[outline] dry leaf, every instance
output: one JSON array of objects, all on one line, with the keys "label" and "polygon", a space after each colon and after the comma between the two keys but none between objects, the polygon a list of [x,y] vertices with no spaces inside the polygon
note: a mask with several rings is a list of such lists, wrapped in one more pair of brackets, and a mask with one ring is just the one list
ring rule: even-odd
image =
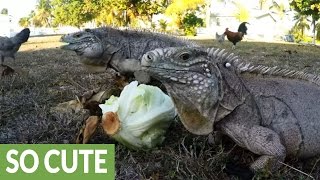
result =
[{"label": "dry leaf", "polygon": [[84,144],[88,143],[92,136],[96,131],[97,127],[98,127],[100,118],[97,116],[90,116],[85,122],[85,123],[80,131],[80,132],[76,140],[76,143],[79,144]]}]

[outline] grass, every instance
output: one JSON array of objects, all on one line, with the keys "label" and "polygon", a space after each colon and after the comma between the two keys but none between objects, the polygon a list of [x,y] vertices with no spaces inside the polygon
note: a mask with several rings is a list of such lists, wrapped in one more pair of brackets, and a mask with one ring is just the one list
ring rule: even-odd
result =
[{"label": "grass", "polygon": [[[113,86],[114,73],[110,71],[99,73],[91,73],[80,63],[78,57],[72,52],[64,51],[58,48],[61,44],[57,35],[48,37],[34,37],[21,47],[14,62],[10,59],[6,59],[5,63],[19,72],[12,76],[5,76],[0,79],[0,143],[74,143],[78,132],[86,115],[85,113],[72,113],[56,114],[51,108],[62,102],[71,100],[89,90],[98,88],[107,89]],[[177,120],[170,128],[163,146],[148,152],[131,151],[104,135],[100,130],[89,143],[116,143],[116,161],[117,179],[238,179],[225,173],[224,170],[226,163],[230,162],[245,166],[254,160],[255,155],[237,146],[229,138],[224,138],[216,144],[212,144],[211,136],[196,136],[187,132]],[[243,42],[238,43],[234,51],[245,61],[254,63],[295,69],[320,74],[320,48],[312,46],[300,46],[296,44],[281,43]],[[316,179],[320,179],[320,169],[318,165],[319,157],[306,160],[297,160],[293,158],[288,158],[285,163],[312,176]],[[255,179],[308,179],[305,175],[287,166],[283,166],[275,173],[263,172],[256,174]],[[219,44],[211,39],[202,39],[197,41],[205,46],[212,46],[224,48],[231,52],[231,43],[227,42]]]}]

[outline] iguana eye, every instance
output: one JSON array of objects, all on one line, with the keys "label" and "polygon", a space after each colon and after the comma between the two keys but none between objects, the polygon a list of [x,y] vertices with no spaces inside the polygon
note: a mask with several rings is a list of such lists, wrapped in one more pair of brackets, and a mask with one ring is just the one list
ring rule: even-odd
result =
[{"label": "iguana eye", "polygon": [[81,34],[75,34],[74,36],[78,38],[79,36],[80,38]]},{"label": "iguana eye", "polygon": [[179,57],[180,59],[185,61],[189,59],[190,58],[190,54],[186,52],[179,55]]}]

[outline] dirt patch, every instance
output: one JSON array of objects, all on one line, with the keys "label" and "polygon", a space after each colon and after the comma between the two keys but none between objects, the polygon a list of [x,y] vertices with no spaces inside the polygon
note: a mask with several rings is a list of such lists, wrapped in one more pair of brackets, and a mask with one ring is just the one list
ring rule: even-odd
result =
[{"label": "dirt patch", "polygon": [[[79,63],[78,57],[72,52],[64,51],[58,48],[61,44],[58,36],[30,38],[29,42],[23,45],[17,54],[16,61],[7,58],[4,62],[16,71],[13,75],[1,77],[0,82],[0,143],[74,143],[77,134],[82,125],[85,114],[62,115],[58,116],[49,110],[59,103],[71,100],[89,90],[100,88],[109,88],[113,86],[114,74],[110,71],[99,73],[92,73]],[[257,156],[237,146],[229,138],[223,138],[221,142],[215,145],[210,144],[207,136],[196,136],[189,133],[184,129],[180,122],[176,121],[170,128],[163,146],[149,152],[143,152],[131,151],[104,135],[101,129],[89,143],[116,143],[116,161],[117,179],[236,179],[223,171],[227,163],[237,163],[241,165],[248,165]],[[320,49],[316,47],[299,46],[294,44],[284,44],[249,42],[244,42],[237,43],[237,48],[233,51],[246,61],[258,64],[273,65],[308,71],[306,72],[320,73]],[[256,179],[305,179],[306,176],[283,165],[280,170],[274,174],[266,172],[256,175]],[[320,178],[320,169],[317,165],[319,158],[314,158],[306,161],[298,161],[290,158],[286,163],[307,173],[318,179]],[[228,42],[220,44],[212,40],[199,40],[203,45],[225,48],[231,51],[232,44]]]}]

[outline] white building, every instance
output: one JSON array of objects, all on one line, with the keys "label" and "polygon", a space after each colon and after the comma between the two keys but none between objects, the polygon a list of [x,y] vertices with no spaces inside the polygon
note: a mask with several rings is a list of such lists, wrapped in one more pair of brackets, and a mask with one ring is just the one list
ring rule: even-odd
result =
[{"label": "white building", "polygon": [[[216,32],[221,35],[225,30],[227,28],[232,31],[237,31],[238,27],[241,22],[236,18],[236,13],[239,12],[239,3],[247,12],[249,17],[246,21],[251,24],[247,25],[248,29],[246,38],[250,39],[268,41],[279,40],[285,35],[289,33],[289,31],[293,26],[293,12],[290,11],[289,4],[288,0],[268,0],[264,5],[260,4],[258,0],[211,0],[210,8],[208,8],[206,21],[207,27],[207,31],[211,31],[213,36]],[[271,7],[276,5],[280,5],[283,9],[283,13],[278,11],[276,9]]]},{"label": "white building", "polygon": [[11,37],[13,33],[14,29],[13,31],[12,20],[12,16],[0,14],[0,36],[6,36]]}]

